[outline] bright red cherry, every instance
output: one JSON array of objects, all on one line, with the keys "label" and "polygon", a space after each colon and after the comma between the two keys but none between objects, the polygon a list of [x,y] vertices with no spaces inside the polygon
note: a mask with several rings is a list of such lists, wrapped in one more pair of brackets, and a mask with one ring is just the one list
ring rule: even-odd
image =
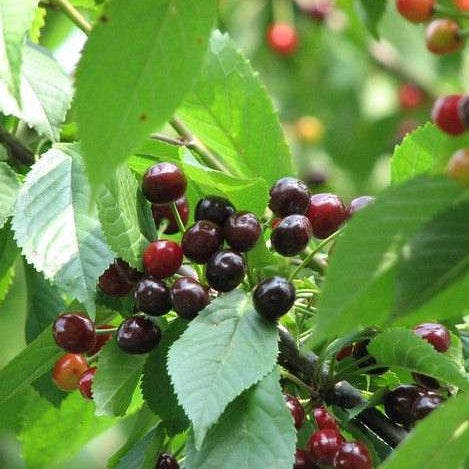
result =
[{"label": "bright red cherry", "polygon": [[312,226],[314,236],[320,239],[325,239],[336,231],[343,223],[347,217],[347,210],[341,198],[334,194],[326,193],[311,195],[309,207],[306,214]]},{"label": "bright red cherry", "polygon": [[58,346],[72,353],[84,353],[88,352],[94,348],[97,340],[94,323],[87,317],[80,313],[66,313],[59,316],[53,324],[52,330],[55,341]]},{"label": "bright red cherry", "polygon": [[399,89],[399,98],[400,104],[403,109],[413,109],[421,106],[424,101],[425,97],[424,93],[420,87],[412,83],[403,83]]},{"label": "bright red cherry", "polygon": [[414,332],[419,336],[426,340],[438,351],[443,353],[447,351],[451,344],[451,338],[450,334],[448,330],[445,326],[437,323],[424,323],[419,325],[414,328]]},{"label": "bright red cherry", "polygon": [[454,0],[454,3],[457,8],[461,11],[469,11],[469,0]]},{"label": "bright red cherry", "polygon": [[460,49],[464,43],[463,39],[459,36],[460,28],[458,23],[449,19],[438,19],[431,22],[428,26],[426,32],[426,44],[428,49],[435,54],[442,55],[454,52]]},{"label": "bright red cherry", "polygon": [[[174,216],[169,204],[152,204],[152,213],[156,226],[159,226],[163,219],[168,220],[168,225],[164,232],[166,234],[173,234],[179,232],[179,227]],[[189,218],[189,205],[186,197],[184,196],[175,201],[175,204],[183,225],[186,226]]]},{"label": "bright red cherry", "polygon": [[338,432],[340,431],[337,423],[333,416],[322,406],[314,409],[313,413],[317,426],[319,430],[330,429],[334,430]]},{"label": "bright red cherry", "polygon": [[173,241],[162,239],[150,243],[145,250],[143,256],[143,264],[147,272],[158,279],[170,277],[172,275],[181,267],[183,259],[183,253],[180,245]]},{"label": "bright red cherry", "polygon": [[[108,333],[110,334],[97,334],[96,339],[96,343],[94,348],[88,352],[88,356],[92,356],[98,353],[103,347],[112,337],[112,333]],[[113,329],[114,327],[115,326],[104,324],[106,325],[101,325],[96,327],[96,330],[100,330]]]},{"label": "bright red cherry", "polygon": [[447,166],[447,172],[448,176],[457,181],[465,185],[469,185],[469,149],[461,149],[454,153],[450,159]]},{"label": "bright red cherry", "polygon": [[294,27],[287,23],[283,23],[279,22],[271,25],[267,32],[267,40],[270,47],[273,51],[281,55],[289,55],[295,52],[298,46],[299,40],[298,35]]},{"label": "bright red cherry", "polygon": [[311,458],[308,452],[304,450],[297,448],[296,451],[295,456],[295,460],[294,464],[293,469],[313,469],[317,466],[311,461]]},{"label": "bright red cherry", "polygon": [[431,19],[434,12],[434,7],[437,0],[396,0],[396,6],[400,14],[405,17],[409,21],[417,23],[425,22]]},{"label": "bright red cherry", "polygon": [[145,197],[151,202],[158,204],[165,204],[175,201],[184,195],[187,185],[186,177],[179,167],[171,163],[165,162],[153,165],[149,168],[143,178],[142,187]]},{"label": "bright red cherry", "polygon": [[80,392],[84,398],[88,399],[92,399],[92,386],[93,380],[97,369],[96,367],[92,367],[85,371],[82,375],[79,380],[79,388]]},{"label": "bright red cherry", "polygon": [[284,398],[287,407],[290,411],[294,421],[295,426],[298,430],[303,426],[305,419],[305,412],[303,407],[297,398],[289,394],[285,393]]},{"label": "bright red cherry", "polygon": [[100,277],[98,281],[98,285],[101,290],[108,295],[118,297],[124,297],[130,294],[141,276],[140,272],[133,268],[126,262],[120,259],[116,259],[106,270]]},{"label": "bright red cherry", "polygon": [[52,371],[52,377],[57,387],[65,391],[71,391],[77,389],[79,385],[80,378],[88,368],[87,360],[80,354],[66,354],[59,359],[55,364]]},{"label": "bright red cherry", "polygon": [[440,98],[435,101],[432,112],[432,121],[443,131],[451,135],[460,135],[466,131],[464,123],[461,119],[459,112],[459,104],[462,98],[462,95],[449,95]]},{"label": "bright red cherry", "polygon": [[334,469],[372,469],[372,459],[368,449],[362,442],[356,441],[351,442],[346,442],[341,445],[334,458],[333,465]]},{"label": "bright red cherry", "polygon": [[344,440],[340,433],[338,431],[331,429],[322,429],[324,430],[319,430],[312,434],[309,441],[309,449],[312,460],[316,463],[322,465],[332,465],[336,453]]}]

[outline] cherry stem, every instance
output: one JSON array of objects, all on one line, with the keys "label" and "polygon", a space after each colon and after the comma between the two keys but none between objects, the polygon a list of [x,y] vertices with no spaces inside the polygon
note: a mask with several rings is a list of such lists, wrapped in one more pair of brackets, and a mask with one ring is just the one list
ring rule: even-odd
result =
[{"label": "cherry stem", "polygon": [[181,233],[183,235],[185,231],[185,227],[178,210],[175,202],[170,202],[170,208],[176,222]]},{"label": "cherry stem", "polygon": [[169,220],[165,218],[163,218],[160,223],[157,232],[157,239],[161,239],[169,224]]},{"label": "cherry stem", "polygon": [[283,378],[287,379],[292,382],[299,386],[299,387],[304,389],[311,393],[312,390],[313,389],[300,379],[291,373],[287,370],[283,368],[280,369],[280,374]]},{"label": "cherry stem", "polygon": [[79,28],[87,35],[91,32],[92,26],[90,22],[67,0],[51,0],[51,4],[57,7],[64,12],[65,15]]},{"label": "cherry stem", "polygon": [[248,283],[250,289],[253,289],[256,284],[256,281],[250,268],[249,263],[248,257],[248,253],[246,252],[243,257],[244,257],[246,268]]},{"label": "cherry stem", "polygon": [[96,335],[106,335],[111,334],[117,332],[118,328],[116,326],[115,328],[111,328],[101,329],[97,328],[95,331]]},{"label": "cherry stem", "polygon": [[455,19],[464,18],[469,18],[469,12],[458,11],[441,5],[436,5],[434,8],[434,13],[438,15],[439,16],[450,17]]},{"label": "cherry stem", "polygon": [[272,5],[272,12],[274,23],[280,22],[285,23],[292,25],[294,24],[294,17],[293,2],[290,0],[273,0]]}]

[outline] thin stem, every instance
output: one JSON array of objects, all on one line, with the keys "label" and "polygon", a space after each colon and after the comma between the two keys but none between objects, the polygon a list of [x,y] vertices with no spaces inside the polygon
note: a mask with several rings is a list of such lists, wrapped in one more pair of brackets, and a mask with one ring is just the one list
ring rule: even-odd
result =
[{"label": "thin stem", "polygon": [[300,379],[291,373],[287,370],[283,368],[280,369],[280,374],[283,378],[287,379],[302,388],[310,392],[311,392],[311,387],[309,386]]},{"label": "thin stem", "polygon": [[151,138],[167,143],[171,145],[180,146],[184,146],[188,143],[182,140],[173,138],[162,134],[161,134],[156,133],[151,135]]},{"label": "thin stem", "polygon": [[67,0],[53,0],[53,4],[62,10],[67,17],[79,28],[87,35],[91,32],[92,26],[90,22]]},{"label": "thin stem", "polygon": [[178,210],[175,202],[171,202],[170,204],[170,208],[174,218],[175,218],[178,227],[181,234],[184,234],[185,230],[185,227]]},{"label": "thin stem", "polygon": [[158,227],[157,234],[157,239],[161,239],[169,224],[169,220],[165,218],[163,219],[162,219]]},{"label": "thin stem", "polygon": [[244,258],[246,266],[246,270],[249,287],[251,289],[256,285],[256,281],[250,268],[248,257],[248,253],[244,253]]},{"label": "thin stem", "polygon": [[111,334],[115,332],[117,332],[118,328],[117,327],[115,328],[110,328],[102,329],[96,328],[95,332],[97,336],[102,335],[106,335]]},{"label": "thin stem", "polygon": [[34,154],[26,147],[16,138],[5,130],[4,128],[0,127],[0,141],[6,148],[11,159],[20,164],[27,165],[32,165],[35,161]]},{"label": "thin stem", "polygon": [[309,309],[300,305],[295,304],[294,308],[303,314],[311,317],[315,317],[316,315],[314,311],[312,311]]},{"label": "thin stem", "polygon": [[308,265],[312,258],[341,233],[341,230],[338,230],[327,238],[320,242],[306,257],[302,262],[298,265],[290,276],[290,281],[294,279],[299,272],[307,265]]}]

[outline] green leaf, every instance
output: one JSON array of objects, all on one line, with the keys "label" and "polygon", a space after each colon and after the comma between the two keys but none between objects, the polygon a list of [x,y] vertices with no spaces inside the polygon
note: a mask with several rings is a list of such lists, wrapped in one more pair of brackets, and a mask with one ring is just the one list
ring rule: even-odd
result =
[{"label": "green leaf", "polygon": [[47,50],[35,45],[27,44],[24,49],[21,82],[21,98],[19,107],[14,99],[7,91],[2,89],[2,85],[0,81],[0,108],[5,115],[13,115],[24,121],[30,126],[34,128],[38,133],[47,137],[53,141],[59,141],[60,127],[64,120],[72,99],[73,93],[71,78],[66,75],[53,57]]},{"label": "green leaf", "polygon": [[3,227],[8,217],[12,216],[12,212],[20,185],[16,173],[12,170],[10,166],[3,162],[0,162],[0,186],[2,189],[0,195],[0,228]]},{"label": "green leaf", "polygon": [[47,9],[42,7],[38,7],[35,12],[34,18],[29,33],[29,37],[32,42],[38,44],[41,36],[41,31],[44,26],[46,21]]},{"label": "green leaf", "polygon": [[355,215],[347,224],[342,235],[338,240],[334,254],[331,259],[324,285],[318,305],[317,328],[312,340],[316,341],[350,333],[362,326],[376,326],[385,322],[392,310],[392,303],[394,299],[394,286],[395,266],[398,260],[397,252],[404,243],[409,240],[440,211],[455,201],[463,193],[463,189],[453,182],[441,177],[420,177],[401,186],[392,187],[378,197],[375,203]]},{"label": "green leaf", "polygon": [[179,401],[193,424],[196,446],[200,446],[208,429],[216,422],[228,404],[242,392],[260,380],[271,371],[275,363],[278,349],[277,344],[277,330],[275,325],[269,324],[262,320],[253,308],[250,297],[239,289],[217,298],[195,318],[181,337],[170,349],[168,357],[168,369]]},{"label": "green leaf", "polygon": [[271,184],[281,177],[292,174],[291,159],[275,110],[265,88],[247,60],[228,37],[217,31],[211,37],[210,51],[199,79],[179,112],[185,122],[203,142],[216,151],[236,176],[257,178],[261,177]]},{"label": "green leaf", "polygon": [[96,213],[96,207],[90,205],[90,191],[84,172],[77,145],[60,144],[52,148],[33,166],[20,190],[16,204],[13,224],[16,240],[27,260],[57,286],[84,304],[89,314],[93,317],[95,310],[94,300],[97,279],[112,261],[114,256],[107,246]]},{"label": "green leaf", "polygon": [[119,164],[125,161],[151,131],[155,130],[168,120],[191,87],[193,79],[201,66],[207,45],[209,33],[214,23],[217,10],[215,0],[200,0],[194,3],[181,0],[142,0],[138,2],[129,2],[125,0],[112,0],[91,33],[78,69],[77,78],[77,105],[79,133],[81,139],[88,173],[92,187],[97,187],[105,181]]},{"label": "green leaf", "polygon": [[19,251],[13,238],[13,232],[12,234],[10,223],[9,223],[0,229],[0,303],[4,300],[8,292],[13,280],[15,269],[15,262],[19,255]]},{"label": "green leaf", "polygon": [[279,374],[275,371],[267,376],[260,382],[245,392],[229,405],[217,424],[210,430],[200,450],[196,451],[193,438],[189,438],[186,450],[186,469],[248,469],[257,468],[284,469],[292,467],[294,460],[296,433],[291,415],[285,404],[279,383]]},{"label": "green leaf", "polygon": [[97,200],[98,211],[104,234],[109,245],[117,257],[121,258],[137,269],[142,269],[142,255],[149,242],[143,233],[140,220],[144,217],[151,220],[154,226],[150,205],[143,197],[140,187],[133,175],[126,165],[121,165],[116,171],[113,177],[107,181],[104,189]]},{"label": "green leaf", "polygon": [[433,469],[462,469],[466,467],[465,463],[469,450],[469,394],[464,393],[449,399],[446,403],[422,420],[417,426],[382,465],[380,469],[414,469],[418,468]]},{"label": "green leaf", "polygon": [[133,392],[137,386],[142,372],[145,361],[145,355],[132,355],[124,353],[118,346],[115,340],[111,340],[104,347],[100,355],[99,364],[93,383],[93,398],[96,405],[96,415],[102,415],[119,416],[124,415],[131,402]]},{"label": "green leaf", "polygon": [[366,26],[372,35],[375,39],[379,39],[378,25],[384,14],[386,10],[386,0],[356,0],[356,7],[360,15]]},{"label": "green leaf", "polygon": [[164,332],[162,340],[156,349],[149,354],[144,368],[141,388],[144,399],[151,410],[162,419],[162,423],[170,437],[186,429],[189,425],[187,418],[178,402],[167,371],[167,356],[170,346],[180,337],[187,327],[187,323],[183,320],[176,318]]},{"label": "green leaf", "polygon": [[469,391],[469,378],[463,373],[455,362],[446,355],[439,352],[425,340],[417,336],[413,331],[402,328],[395,328],[384,332],[373,339],[367,347],[370,354],[376,359],[379,364],[406,369],[415,372],[424,374],[433,377],[438,380],[454,385],[465,391]]},{"label": "green leaf", "polygon": [[37,5],[39,0],[2,0],[0,3],[0,28],[1,32],[0,37],[0,80],[6,85],[7,89],[15,98],[19,98],[20,80],[20,73],[22,60],[23,46],[26,34],[32,23]]},{"label": "green leaf", "polygon": [[34,341],[4,367],[0,372],[0,405],[7,401],[8,399],[24,390],[30,384],[46,372],[51,369],[55,361],[60,357],[62,353],[55,343],[50,328],[48,328],[41,333]]},{"label": "green leaf", "polygon": [[469,200],[465,200],[452,206],[437,216],[418,233],[405,248],[403,258],[398,266],[396,285],[396,301],[395,314],[402,315],[419,307],[468,273],[469,269],[469,222],[468,218],[469,208]]}]

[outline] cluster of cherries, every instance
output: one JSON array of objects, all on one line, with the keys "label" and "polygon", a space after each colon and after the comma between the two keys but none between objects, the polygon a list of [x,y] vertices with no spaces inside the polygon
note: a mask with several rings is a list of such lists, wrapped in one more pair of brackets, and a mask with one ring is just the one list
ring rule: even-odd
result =
[{"label": "cluster of cherries", "polygon": [[[314,409],[313,414],[314,420],[317,430],[312,433],[307,444],[307,449],[297,448],[295,455],[295,461],[293,469],[314,469],[320,466],[331,466],[337,469],[372,469],[372,459],[366,445],[358,441],[347,441],[342,437],[339,426],[334,418],[323,406]],[[287,406],[291,413],[297,430],[301,429],[305,421],[306,417],[305,411],[298,399],[290,394],[284,394],[284,398]]]},{"label": "cluster of cherries", "polygon": [[[453,16],[453,12],[437,5],[437,0],[396,0],[396,5],[400,14],[408,20],[414,23],[425,23],[431,21],[428,25],[426,31],[426,44],[428,49],[432,52],[439,55],[451,53],[460,49],[464,44],[464,36],[458,22],[452,19],[444,18],[432,19],[436,13],[443,16],[449,15]],[[469,3],[465,0],[455,0],[455,6],[461,11],[469,11]],[[454,12],[454,16],[457,16],[457,12]]]}]

